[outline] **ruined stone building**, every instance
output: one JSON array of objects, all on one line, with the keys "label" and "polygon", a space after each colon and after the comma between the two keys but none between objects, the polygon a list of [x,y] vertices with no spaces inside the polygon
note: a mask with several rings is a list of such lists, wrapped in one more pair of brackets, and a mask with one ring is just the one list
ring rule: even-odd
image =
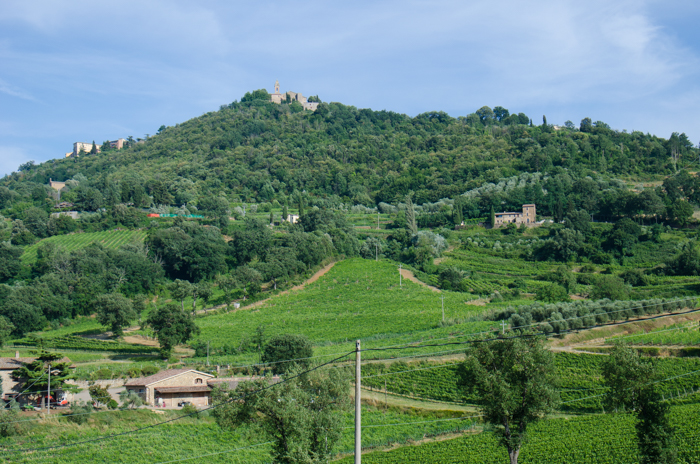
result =
[{"label": "ruined stone building", "polygon": [[273,103],[280,104],[287,101],[287,96],[292,101],[296,101],[300,103],[305,110],[315,111],[318,105],[318,102],[308,102],[306,97],[299,93],[288,91],[284,93],[280,93],[279,87],[279,81],[275,81],[275,93],[270,94],[270,98]]}]

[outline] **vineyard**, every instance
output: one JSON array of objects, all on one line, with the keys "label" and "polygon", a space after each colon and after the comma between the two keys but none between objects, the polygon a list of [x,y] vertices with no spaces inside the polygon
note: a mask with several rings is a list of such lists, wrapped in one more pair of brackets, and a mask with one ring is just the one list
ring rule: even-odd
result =
[{"label": "vineyard", "polygon": [[700,329],[697,323],[674,324],[668,327],[659,328],[646,333],[617,337],[608,338],[608,343],[617,340],[623,340],[627,343],[635,345],[650,345],[673,346],[693,346],[700,345]]},{"label": "vineyard", "polygon": [[[566,464],[638,464],[639,458],[636,443],[633,417],[625,414],[610,414],[579,417],[549,419],[535,424],[528,429],[528,439],[522,447],[518,462],[525,464],[555,463]],[[363,462],[370,464],[422,464],[428,462],[447,464],[499,464],[507,461],[507,453],[490,432],[455,439],[402,448],[388,452],[376,452],[363,455]],[[678,462],[686,464],[697,463],[700,455],[700,405],[673,407],[671,422],[675,428],[675,436],[678,453]],[[343,464],[352,463],[352,457],[338,461]]]},{"label": "vineyard", "polygon": [[[363,368],[363,386],[383,392],[385,387],[390,392],[405,396],[423,398],[438,401],[475,403],[477,398],[469,397],[465,398],[457,387],[457,374],[458,364],[454,363],[443,364],[431,362],[421,362],[415,363],[395,362],[388,366],[379,363],[365,364]],[[560,380],[559,389],[562,403],[560,409],[565,411],[594,412],[602,412],[602,394],[606,393],[602,384],[601,367],[605,357],[597,355],[557,352],[555,356],[556,369]],[[661,379],[674,379],[659,383],[659,392],[666,398],[674,398],[675,402],[697,401],[700,388],[700,358],[660,358],[654,360]]]},{"label": "vineyard", "polygon": [[49,338],[47,339],[35,339],[29,338],[14,340],[12,344],[20,346],[30,346],[64,350],[111,352],[129,354],[149,354],[157,352],[157,348],[108,340],[101,340],[68,335],[66,336]]},{"label": "vineyard", "polygon": [[110,230],[112,231],[88,233],[77,233],[66,235],[62,235],[46,238],[33,245],[26,247],[21,259],[23,263],[28,264],[33,263],[37,257],[37,250],[42,243],[51,243],[61,247],[67,251],[73,251],[87,246],[93,243],[98,243],[107,248],[111,248],[115,249],[125,244],[132,243],[139,243],[144,241],[146,235],[146,231],[134,230]]},{"label": "vineyard", "polygon": [[[455,292],[445,292],[441,295],[405,279],[399,287],[399,275],[397,266],[386,262],[357,259],[350,259],[338,263],[319,280],[305,287],[304,291],[275,297],[258,308],[196,319],[203,340],[209,340],[214,347],[229,344],[237,344],[254,333],[257,327],[264,326],[266,334],[291,333],[304,334],[320,347],[335,352],[339,350],[338,344],[350,347],[355,339],[371,340],[373,346],[396,344],[401,340],[412,341],[433,337],[442,337],[452,334],[478,332],[497,325],[491,322],[477,320],[483,308],[467,304],[470,299],[468,295]],[[441,319],[441,299],[444,294],[445,317],[474,321],[455,327],[439,327]]]}]

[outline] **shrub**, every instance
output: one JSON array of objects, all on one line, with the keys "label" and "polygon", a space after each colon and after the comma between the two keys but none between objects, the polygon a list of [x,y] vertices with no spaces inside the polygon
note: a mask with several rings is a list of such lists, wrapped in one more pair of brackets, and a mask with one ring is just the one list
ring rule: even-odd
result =
[{"label": "shrub", "polygon": [[88,421],[90,412],[93,412],[93,406],[90,404],[81,402],[74,405],[69,414],[65,417],[70,421],[80,425],[84,424]]}]

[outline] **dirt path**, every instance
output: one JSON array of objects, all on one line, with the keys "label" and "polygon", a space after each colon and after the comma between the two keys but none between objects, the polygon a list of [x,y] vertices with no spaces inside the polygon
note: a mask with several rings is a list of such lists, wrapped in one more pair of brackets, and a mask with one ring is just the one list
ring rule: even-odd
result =
[{"label": "dirt path", "polygon": [[417,279],[411,271],[406,269],[401,269],[400,272],[403,278],[407,279],[413,282],[423,286],[430,289],[435,292],[441,292],[441,290],[435,287],[429,285]]}]

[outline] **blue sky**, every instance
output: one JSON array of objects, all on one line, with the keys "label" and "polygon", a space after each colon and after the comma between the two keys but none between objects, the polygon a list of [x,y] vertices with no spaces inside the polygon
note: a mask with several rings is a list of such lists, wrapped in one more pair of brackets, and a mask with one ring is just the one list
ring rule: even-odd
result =
[{"label": "blue sky", "polygon": [[538,124],[545,114],[549,123],[579,122],[584,117],[605,121],[615,129],[639,130],[667,137],[674,131],[686,133],[695,144],[700,141],[700,2],[694,1],[462,1],[334,1],[272,2],[145,0],[93,1],[3,0],[0,10],[0,175],[8,174],[27,160],[43,161],[64,156],[76,141],[92,142],[155,133],[162,124],[174,125],[238,99],[247,91],[265,87],[270,92],[277,78],[283,88],[362,108],[385,109],[412,115],[440,109],[454,116],[467,115],[482,106],[500,106],[529,115]]}]

